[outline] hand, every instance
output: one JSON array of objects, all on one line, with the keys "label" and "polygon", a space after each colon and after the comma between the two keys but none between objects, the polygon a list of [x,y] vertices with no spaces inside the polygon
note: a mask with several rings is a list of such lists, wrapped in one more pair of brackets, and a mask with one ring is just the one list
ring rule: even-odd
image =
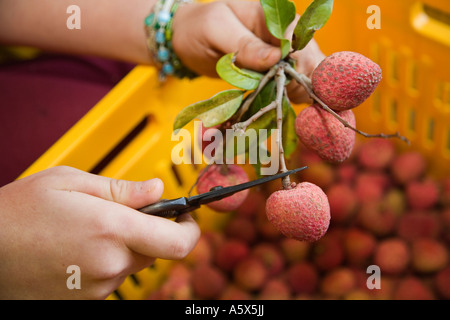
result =
[{"label": "hand", "polygon": [[[174,49],[182,62],[189,68],[199,74],[217,77],[215,67],[218,60],[227,53],[238,52],[236,59],[236,64],[241,67],[261,72],[267,70],[281,59],[281,51],[279,47],[279,40],[272,36],[265,25],[264,13],[259,2],[251,1],[240,1],[226,0],[207,3],[195,3],[182,6],[178,9],[174,17],[173,26],[174,33],[173,38]],[[297,70],[309,76],[315,68],[325,57],[314,40],[302,51],[293,53],[292,57],[297,60]],[[288,87],[289,98],[295,103],[310,102],[311,100],[302,86],[293,81]],[[290,38],[299,17],[298,15],[286,33],[286,37]]]},{"label": "hand", "polygon": [[[174,221],[140,213],[132,208],[139,208],[157,201],[162,196],[163,184],[159,179],[137,182],[117,180],[90,174],[68,167],[55,167],[16,181],[0,189],[0,220],[2,224],[0,235],[0,298],[13,299],[104,299],[120,285],[127,275],[134,273],[152,264],[155,258],[172,259],[180,259],[186,256],[194,247],[200,235],[199,227],[188,213],[181,215]],[[81,273],[81,289],[69,290],[66,285],[67,278],[72,274],[66,273],[68,265],[78,265]]]}]

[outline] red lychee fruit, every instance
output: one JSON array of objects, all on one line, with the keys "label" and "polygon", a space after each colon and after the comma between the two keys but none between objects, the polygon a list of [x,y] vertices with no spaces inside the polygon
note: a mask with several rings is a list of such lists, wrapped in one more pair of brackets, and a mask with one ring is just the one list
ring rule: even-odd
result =
[{"label": "red lychee fruit", "polygon": [[322,293],[327,296],[331,298],[340,298],[352,291],[356,286],[357,283],[355,274],[350,268],[346,267],[339,267],[341,268],[334,269],[325,274],[322,280],[320,287]]},{"label": "red lychee fruit", "polygon": [[320,99],[332,109],[341,111],[350,109],[358,106],[366,100],[371,95],[378,85],[382,77],[382,71],[379,65],[375,63],[368,58],[358,53],[346,51],[334,53],[323,60],[314,70],[311,78],[313,90]]},{"label": "red lychee fruit", "polygon": [[379,243],[375,250],[374,256],[374,260],[375,264],[379,266],[382,273],[389,274],[399,274],[405,271],[409,264],[411,259],[411,254],[410,249],[406,241],[400,238],[386,238]]},{"label": "red lychee fruit", "polygon": [[363,171],[356,177],[355,184],[355,192],[358,199],[361,203],[365,203],[370,202],[382,200],[381,199],[384,193],[389,185],[389,177],[385,174],[381,172],[371,172]]},{"label": "red lychee fruit", "polygon": [[247,218],[243,217],[235,217],[229,221],[224,230],[227,237],[239,239],[248,243],[254,242],[257,237],[257,230],[255,225],[252,219]]},{"label": "red lychee fruit", "polygon": [[430,238],[419,238],[412,241],[412,265],[414,269],[418,272],[423,273],[431,273],[439,271],[446,267],[448,263],[449,259],[449,255],[447,247],[437,240]]},{"label": "red lychee fruit", "polygon": [[291,298],[290,289],[288,285],[283,280],[274,278],[267,281],[267,282],[261,290],[259,297],[259,299],[264,300],[287,300]]},{"label": "red lychee fruit", "polygon": [[258,258],[263,262],[267,269],[268,274],[270,277],[274,276],[278,274],[284,269],[285,261],[280,249],[273,244],[268,242],[262,242],[255,245],[252,250],[251,254]]},{"label": "red lychee fruit", "polygon": [[415,276],[408,276],[401,279],[396,288],[394,294],[394,300],[434,300],[434,295],[430,288],[426,286],[424,282],[419,278]]},{"label": "red lychee fruit", "polygon": [[212,261],[213,253],[213,249],[209,240],[205,235],[201,235],[196,245],[192,251],[183,259],[188,265],[193,266],[204,263],[208,264]]},{"label": "red lychee fruit", "polygon": [[[355,141],[355,132],[345,126],[329,112],[323,109],[317,103],[302,110],[295,119],[295,130],[301,142],[307,147],[315,152],[324,160],[331,163],[340,163],[348,159],[353,149]],[[337,112],[339,116],[345,120],[353,127],[356,123],[355,116],[351,110]]]},{"label": "red lychee fruit", "polygon": [[196,297],[203,299],[217,299],[221,295],[227,284],[226,276],[224,274],[220,269],[212,265],[206,264],[202,264],[195,267],[192,272],[191,278],[193,291]]},{"label": "red lychee fruit", "polygon": [[330,186],[326,192],[330,206],[331,222],[342,223],[340,222],[348,221],[353,214],[354,214],[358,204],[358,200],[354,191],[348,184],[338,183]]},{"label": "red lychee fruit", "polygon": [[229,283],[225,289],[224,290],[222,294],[219,298],[221,300],[248,300],[252,299],[252,298],[251,294],[239,287],[233,283]]},{"label": "red lychee fruit", "polygon": [[450,299],[450,266],[449,266],[434,275],[434,284],[437,291],[444,299]]},{"label": "red lychee fruit", "polygon": [[393,160],[391,164],[390,169],[393,178],[398,184],[405,185],[413,181],[421,178],[426,171],[427,164],[424,156],[420,153],[416,151],[410,151],[401,154],[397,154]]},{"label": "red lychee fruit", "polygon": [[261,289],[265,283],[268,276],[267,270],[263,262],[259,258],[252,256],[248,256],[242,260],[238,263],[233,271],[233,275],[234,283],[243,289],[250,292]]},{"label": "red lychee fruit", "polygon": [[397,217],[393,210],[384,207],[382,203],[378,202],[369,202],[361,204],[356,216],[356,220],[355,220],[358,225],[371,232],[375,235],[380,237],[385,236],[392,234],[396,227]]},{"label": "red lychee fruit", "polygon": [[247,243],[241,240],[235,239],[228,239],[219,247],[215,253],[215,257],[214,261],[218,267],[225,271],[230,271],[242,260],[249,255],[250,249]]},{"label": "red lychee fruit", "polygon": [[206,128],[200,120],[201,124],[198,128],[197,137],[197,142],[201,150],[203,155],[208,159],[212,159],[215,155],[215,149],[220,147],[218,144],[222,142],[219,140],[216,142],[218,136],[222,137],[222,134],[220,130],[220,125],[214,126],[215,127]]},{"label": "red lychee fruit", "polygon": [[333,229],[324,236],[324,237],[315,242],[311,250],[311,259],[315,266],[321,271],[325,271],[333,269],[341,265],[344,259],[344,251],[341,234],[338,229]]},{"label": "red lychee fruit", "polygon": [[397,229],[397,234],[401,237],[408,240],[412,240],[423,237],[436,237],[440,232],[441,227],[440,222],[437,215],[433,212],[407,212],[399,218]]},{"label": "red lychee fruit", "polygon": [[160,299],[166,299],[181,300],[192,299],[193,295],[191,283],[191,271],[185,264],[181,263],[177,263],[170,269],[167,280],[161,286],[159,291]]},{"label": "red lychee fruit", "polygon": [[355,265],[360,266],[367,265],[367,263],[371,257],[375,249],[376,245],[376,238],[369,232],[356,228],[349,228],[345,233],[343,237],[344,249],[348,263],[351,265]]},{"label": "red lychee fruit", "polygon": [[302,241],[307,241],[311,242],[316,241],[322,237],[328,229],[330,221],[330,208],[326,194],[320,188],[313,184],[306,182],[297,184],[293,189],[281,190],[275,192],[267,199],[266,206],[266,214],[268,219],[281,233],[287,237],[296,239]]},{"label": "red lychee fruit", "polygon": [[291,288],[294,294],[310,294],[314,293],[317,287],[319,279],[319,275],[317,271],[311,263],[307,262],[300,262],[292,265],[288,268],[285,275],[286,277],[286,281]]},{"label": "red lychee fruit", "polygon": [[293,263],[305,260],[307,257],[311,247],[311,243],[302,241],[298,241],[294,239],[290,238],[282,238],[279,243],[282,253],[284,258],[287,263]]},{"label": "red lychee fruit", "polygon": [[377,139],[371,139],[361,145],[357,156],[359,164],[364,168],[370,170],[381,170],[386,168],[389,166],[395,155],[395,147],[393,141],[386,139],[379,138]]},{"label": "red lychee fruit", "polygon": [[[248,176],[244,169],[237,165],[212,165],[205,168],[200,174],[196,187],[199,194],[209,192],[214,187],[219,186],[226,187],[244,183],[249,181]],[[209,207],[219,212],[228,212],[237,209],[245,200],[248,194],[249,189],[236,193],[231,196],[208,204]]]},{"label": "red lychee fruit", "polygon": [[418,210],[431,208],[436,205],[439,199],[439,189],[438,185],[435,181],[430,178],[419,181],[413,181],[409,183],[406,187],[406,196],[408,204],[411,209],[418,209]]}]

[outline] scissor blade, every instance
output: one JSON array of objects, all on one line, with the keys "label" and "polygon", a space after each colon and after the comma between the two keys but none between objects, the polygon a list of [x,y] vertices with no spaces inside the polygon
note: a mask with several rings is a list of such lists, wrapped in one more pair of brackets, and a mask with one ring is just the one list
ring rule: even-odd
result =
[{"label": "scissor blade", "polygon": [[307,166],[302,167],[288,171],[274,175],[265,177],[234,186],[225,187],[204,193],[187,198],[188,203],[194,205],[198,205],[205,204],[222,199],[229,196],[233,195],[233,194],[274,180],[290,175],[294,174],[298,172],[307,168]]}]

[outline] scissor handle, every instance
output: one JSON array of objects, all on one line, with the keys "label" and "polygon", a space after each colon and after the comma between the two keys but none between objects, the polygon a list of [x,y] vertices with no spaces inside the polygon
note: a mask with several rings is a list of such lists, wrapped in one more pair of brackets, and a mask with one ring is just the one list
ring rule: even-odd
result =
[{"label": "scissor handle", "polygon": [[186,197],[183,197],[175,199],[167,200],[169,199],[164,199],[158,202],[149,205],[137,210],[143,213],[154,215],[167,218],[171,218],[175,217],[184,212],[192,210],[190,205],[187,202]]}]

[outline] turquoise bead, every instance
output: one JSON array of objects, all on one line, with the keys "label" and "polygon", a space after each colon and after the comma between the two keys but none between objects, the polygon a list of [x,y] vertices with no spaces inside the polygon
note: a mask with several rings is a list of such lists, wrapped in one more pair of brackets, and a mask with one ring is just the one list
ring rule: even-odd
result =
[{"label": "turquoise bead", "polygon": [[151,14],[145,18],[145,25],[147,26],[151,26],[153,24],[154,20],[154,13]]},{"label": "turquoise bead", "polygon": [[165,35],[164,31],[158,30],[155,34],[155,39],[156,43],[160,44],[164,43],[166,39],[165,40]]},{"label": "turquoise bead", "polygon": [[161,61],[167,61],[169,58],[169,50],[164,47],[160,48],[159,49],[157,55],[158,53],[158,59]]},{"label": "turquoise bead", "polygon": [[162,24],[165,24],[169,22],[171,18],[171,16],[170,12],[167,12],[163,11],[158,14],[158,22]]},{"label": "turquoise bead", "polygon": [[174,67],[169,63],[165,63],[162,68],[162,71],[166,74],[171,75],[169,74],[173,74],[174,70]]}]

